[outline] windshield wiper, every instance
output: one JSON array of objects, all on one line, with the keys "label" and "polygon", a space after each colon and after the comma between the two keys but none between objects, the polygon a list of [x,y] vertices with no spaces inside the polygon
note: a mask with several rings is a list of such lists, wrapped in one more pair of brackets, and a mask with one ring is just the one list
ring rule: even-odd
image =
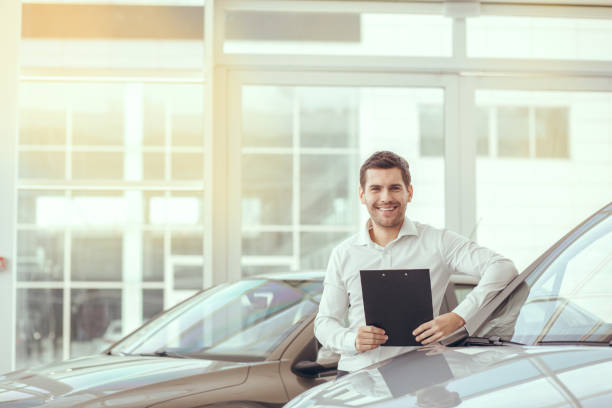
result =
[{"label": "windshield wiper", "polygon": [[468,337],[460,344],[463,345],[488,346],[496,346],[512,344],[513,345],[523,345],[525,344],[502,339],[498,336],[490,336],[488,337]]},{"label": "windshield wiper", "polygon": [[595,346],[612,347],[612,340],[608,341],[609,342],[603,341],[572,341],[561,340],[557,341],[541,341],[536,344],[541,345],[578,345]]},{"label": "windshield wiper", "polygon": [[185,355],[180,353],[172,352],[170,352],[166,350],[159,350],[161,351],[156,351],[152,353],[139,353],[140,356],[149,356],[160,357],[181,358],[190,358]]}]

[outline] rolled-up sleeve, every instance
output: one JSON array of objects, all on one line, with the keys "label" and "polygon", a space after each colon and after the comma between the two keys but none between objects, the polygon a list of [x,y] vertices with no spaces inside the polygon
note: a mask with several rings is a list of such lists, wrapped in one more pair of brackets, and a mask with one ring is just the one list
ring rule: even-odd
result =
[{"label": "rolled-up sleeve", "polygon": [[489,301],[513,279],[519,273],[512,261],[487,248],[480,246],[466,238],[451,231],[445,230],[441,235],[440,246],[440,251],[453,272],[475,276],[480,279],[478,284],[453,311],[467,321],[476,313],[478,309]]},{"label": "rolled-up sleeve", "polygon": [[318,313],[315,319],[315,335],[322,345],[336,353],[346,355],[357,354],[355,346],[356,331],[349,328],[345,327],[345,318],[348,310],[349,302],[348,292],[341,278],[341,266],[339,258],[338,251],[334,250],[331,254],[324,282],[324,287]]}]

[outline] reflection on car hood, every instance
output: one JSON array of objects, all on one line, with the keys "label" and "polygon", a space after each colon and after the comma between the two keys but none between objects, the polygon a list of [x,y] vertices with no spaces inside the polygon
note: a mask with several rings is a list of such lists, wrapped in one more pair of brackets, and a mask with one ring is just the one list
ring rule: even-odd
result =
[{"label": "reflection on car hood", "polygon": [[488,347],[461,347],[451,348],[437,346],[418,349],[385,361],[309,390],[289,403],[285,408],[306,407],[441,407],[467,406],[472,407],[522,406],[532,407],[567,406],[612,406],[612,348],[602,347],[528,347],[510,346]]},{"label": "reflection on car hood", "polygon": [[0,407],[31,407],[43,405],[47,407],[97,407],[101,406],[128,407],[145,406],[187,395],[239,384],[246,380],[249,364],[192,359],[184,359],[153,357],[99,355],[65,361],[33,369],[18,371],[0,376]]}]

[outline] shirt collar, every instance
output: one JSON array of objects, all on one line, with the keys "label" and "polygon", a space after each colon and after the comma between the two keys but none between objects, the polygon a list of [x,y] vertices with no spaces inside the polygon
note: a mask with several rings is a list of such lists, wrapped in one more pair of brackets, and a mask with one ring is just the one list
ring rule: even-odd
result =
[{"label": "shirt collar", "polygon": [[[417,229],[413,221],[412,221],[406,216],[396,239],[406,236],[412,235],[417,236],[418,234]],[[362,228],[359,234],[358,245],[367,245],[372,242],[369,232],[370,229],[372,229],[372,222],[370,217],[365,224],[364,228]]]}]

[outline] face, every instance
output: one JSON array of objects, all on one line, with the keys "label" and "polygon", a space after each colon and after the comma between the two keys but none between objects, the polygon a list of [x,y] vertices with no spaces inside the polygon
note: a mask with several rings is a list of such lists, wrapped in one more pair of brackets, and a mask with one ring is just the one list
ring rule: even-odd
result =
[{"label": "face", "polygon": [[379,227],[388,228],[395,228],[401,225],[404,219],[407,203],[411,201],[413,192],[412,186],[405,186],[399,167],[389,169],[368,169],[366,172],[365,183],[364,187],[359,186],[359,194],[361,202],[366,205],[373,223]]}]

